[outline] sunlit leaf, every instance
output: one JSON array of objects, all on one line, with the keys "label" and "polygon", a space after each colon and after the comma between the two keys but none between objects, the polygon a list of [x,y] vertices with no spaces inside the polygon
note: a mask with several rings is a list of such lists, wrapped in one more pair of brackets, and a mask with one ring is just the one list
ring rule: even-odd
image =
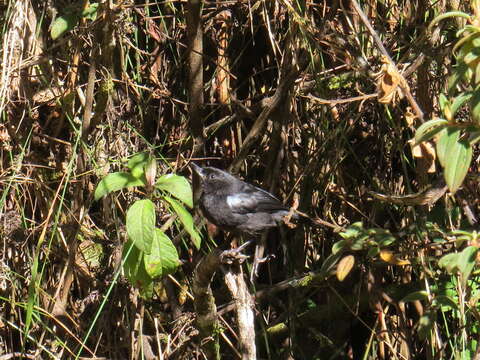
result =
[{"label": "sunlit leaf", "polygon": [[[449,190],[453,193],[455,193],[461,185],[468,171],[472,157],[472,149],[467,140],[460,140],[460,136],[461,132],[460,128],[451,127],[446,129],[446,133],[442,136],[440,149],[436,148],[438,154],[442,153],[444,165],[444,177]],[[440,140],[438,144],[440,145]]]},{"label": "sunlit leaf", "polygon": [[410,263],[410,261],[403,259],[399,258],[394,252],[387,250],[381,250],[380,253],[380,258],[384,261],[390,264],[395,265],[402,266],[411,264]]},{"label": "sunlit leaf", "polygon": [[476,262],[476,255],[478,251],[478,248],[474,246],[468,246],[460,253],[454,253],[448,254],[442,257],[439,261],[438,265],[446,269],[450,273],[455,274],[456,272],[460,272],[465,283],[471,273]]},{"label": "sunlit leaf", "polygon": [[129,159],[127,166],[131,171],[132,175],[138,178],[140,178],[144,177],[145,173],[145,166],[148,164],[150,157],[149,153],[144,152],[135,155]]},{"label": "sunlit leaf", "polygon": [[444,119],[435,119],[428,121],[423,124],[416,130],[415,135],[415,144],[418,144],[424,141],[427,141],[431,139],[447,125],[448,125],[448,121]]},{"label": "sunlit leaf", "polygon": [[52,25],[51,29],[50,34],[53,40],[55,40],[61,36],[65,33],[75,28],[81,18],[79,14],[72,13],[57,17]]},{"label": "sunlit leaf", "polygon": [[179,259],[177,251],[174,245],[167,235],[163,233],[160,229],[155,229],[155,238],[152,244],[151,253],[145,255],[144,259],[146,272],[153,278],[164,276],[175,271],[179,264]]},{"label": "sunlit leaf", "polygon": [[452,298],[448,296],[444,295],[437,295],[434,300],[434,303],[436,303],[441,306],[442,311],[455,310],[459,309],[458,308],[458,303]]},{"label": "sunlit leaf", "polygon": [[133,176],[129,173],[118,172],[109,174],[103,178],[97,186],[94,196],[95,200],[98,200],[111,192],[120,190],[124,188],[132,187],[137,186],[144,186],[146,185],[144,180]]},{"label": "sunlit leaf", "polygon": [[156,218],[154,205],[152,201],[147,199],[137,201],[128,209],[126,217],[126,228],[129,239],[133,241],[135,246],[146,253],[150,254],[152,245],[155,235],[155,224]]},{"label": "sunlit leaf", "polygon": [[191,215],[180,203],[173,199],[169,197],[165,196],[164,198],[172,207],[175,212],[178,216],[181,222],[185,229],[189,234],[193,243],[198,250],[201,244],[201,237],[194,225],[193,219]]},{"label": "sunlit leaf", "polygon": [[144,256],[144,252],[140,251],[133,243],[130,239],[124,245],[122,254],[123,264],[123,268],[125,275],[133,286],[139,289],[141,296],[148,299],[153,295],[153,278],[145,271]]},{"label": "sunlit leaf", "polygon": [[480,124],[480,88],[477,88],[473,95],[470,100],[470,105],[472,117],[476,124]]},{"label": "sunlit leaf", "polygon": [[355,259],[353,255],[347,255],[340,260],[338,264],[336,274],[337,278],[339,281],[343,281],[350,272],[352,269],[355,263]]},{"label": "sunlit leaf", "polygon": [[191,208],[193,207],[193,198],[191,186],[185,177],[173,174],[168,174],[160,177],[155,185],[157,189],[162,190],[167,192],[178,199]]},{"label": "sunlit leaf", "polygon": [[91,3],[87,8],[83,10],[82,15],[83,17],[93,21],[96,19],[99,5],[99,3]]}]

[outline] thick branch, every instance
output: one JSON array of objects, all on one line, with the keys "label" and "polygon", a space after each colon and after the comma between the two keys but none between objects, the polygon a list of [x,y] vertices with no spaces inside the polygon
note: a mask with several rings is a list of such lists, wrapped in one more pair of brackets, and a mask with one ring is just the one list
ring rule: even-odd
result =
[{"label": "thick branch", "polygon": [[210,285],[214,275],[221,263],[220,258],[221,250],[215,249],[200,261],[195,270],[193,280],[192,288],[194,296],[194,305],[197,316],[197,324],[199,332],[200,341],[208,359],[220,359],[218,336],[218,324],[217,311],[213,294]]},{"label": "thick branch", "polygon": [[255,360],[256,358],[255,331],[254,326],[254,314],[253,310],[254,304],[253,298],[249,291],[244,279],[243,273],[239,265],[233,265],[225,275],[225,282],[232,296],[235,308],[238,328],[238,339],[242,356],[242,360]]}]

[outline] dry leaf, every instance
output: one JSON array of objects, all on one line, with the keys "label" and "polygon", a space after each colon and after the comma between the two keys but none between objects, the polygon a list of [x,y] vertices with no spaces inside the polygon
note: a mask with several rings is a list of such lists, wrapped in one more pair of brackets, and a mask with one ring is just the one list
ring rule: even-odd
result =
[{"label": "dry leaf", "polygon": [[403,96],[399,87],[404,85],[405,81],[402,75],[398,73],[396,67],[385,58],[381,58],[383,63],[377,82],[378,102],[387,104],[395,102],[395,97],[397,93],[401,96]]},{"label": "dry leaf", "polygon": [[419,170],[423,173],[436,173],[436,168],[435,164],[436,154],[435,149],[431,142],[423,142],[414,146],[414,139],[408,141],[409,142],[414,158],[419,159],[418,164],[420,168]]},{"label": "dry leaf", "polygon": [[410,264],[409,260],[406,260],[398,258],[392,251],[388,250],[381,250],[380,253],[380,258],[384,261],[388,263],[393,265],[397,265],[401,266],[408,265]]},{"label": "dry leaf", "polygon": [[339,281],[343,281],[350,272],[355,262],[355,259],[353,255],[347,255],[340,260],[337,267],[336,274],[337,278]]}]

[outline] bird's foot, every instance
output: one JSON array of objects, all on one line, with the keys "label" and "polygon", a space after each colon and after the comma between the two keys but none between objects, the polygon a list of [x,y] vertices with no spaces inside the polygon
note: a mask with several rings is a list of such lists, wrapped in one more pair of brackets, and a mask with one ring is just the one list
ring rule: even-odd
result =
[{"label": "bird's foot", "polygon": [[243,263],[245,260],[249,258],[249,256],[242,253],[243,250],[252,243],[254,242],[252,241],[248,241],[236,248],[223,251],[220,255],[220,259],[221,263],[225,264],[230,265],[236,262],[239,264]]},{"label": "bird's foot", "polygon": [[259,272],[260,264],[265,263],[275,258],[275,256],[274,254],[270,254],[266,256],[261,258],[255,258],[254,260],[253,267],[250,279],[253,283],[254,279],[258,278]]}]

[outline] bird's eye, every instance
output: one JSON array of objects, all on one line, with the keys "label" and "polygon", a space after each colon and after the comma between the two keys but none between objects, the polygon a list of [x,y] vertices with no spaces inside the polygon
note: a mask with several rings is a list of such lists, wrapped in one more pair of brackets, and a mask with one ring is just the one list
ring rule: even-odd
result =
[{"label": "bird's eye", "polygon": [[210,180],[214,180],[216,177],[217,176],[213,173],[212,173],[208,176]]}]

